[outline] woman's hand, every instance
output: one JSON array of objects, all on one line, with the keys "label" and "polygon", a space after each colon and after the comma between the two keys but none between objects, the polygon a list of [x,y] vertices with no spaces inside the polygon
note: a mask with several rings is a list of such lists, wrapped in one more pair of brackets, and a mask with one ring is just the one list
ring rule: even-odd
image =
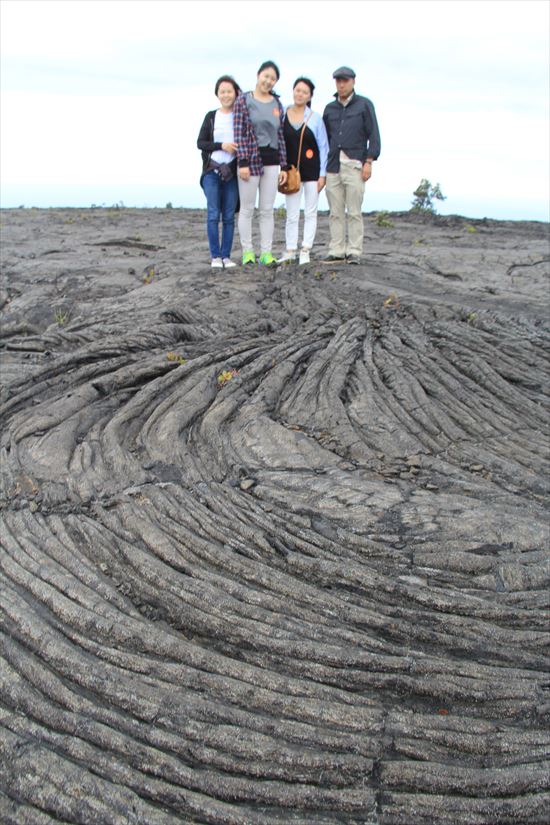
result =
[{"label": "woman's hand", "polygon": [[318,179],[317,184],[317,190],[319,194],[322,191],[326,184],[326,176],[322,176]]},{"label": "woman's hand", "polygon": [[248,181],[250,178],[250,168],[248,167],[242,167],[238,169],[239,178],[244,181]]},{"label": "woman's hand", "polygon": [[231,154],[235,154],[237,150],[237,144],[233,142],[225,142],[221,144],[223,150]]},{"label": "woman's hand", "polygon": [[288,175],[286,171],[281,170],[279,173],[278,181],[279,185],[283,185],[287,180]]}]

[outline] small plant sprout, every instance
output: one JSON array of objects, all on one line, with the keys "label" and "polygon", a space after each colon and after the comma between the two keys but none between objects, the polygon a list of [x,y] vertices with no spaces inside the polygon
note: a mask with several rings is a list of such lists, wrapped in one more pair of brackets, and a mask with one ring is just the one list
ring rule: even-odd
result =
[{"label": "small plant sprout", "polygon": [[400,306],[400,301],[396,293],[393,292],[384,300],[383,305],[385,308],[392,309],[396,308]]},{"label": "small plant sprout", "polygon": [[55,322],[59,326],[64,326],[68,323],[69,319],[69,313],[59,308],[55,310],[54,317]]},{"label": "small plant sprout", "polygon": [[180,365],[186,364],[187,360],[182,355],[172,352],[168,352],[167,355],[167,359],[172,362],[176,362]]},{"label": "small plant sprout", "polygon": [[143,277],[143,281],[145,284],[149,284],[153,281],[155,274],[155,269],[154,265],[149,267],[148,266]]},{"label": "small plant sprout", "polygon": [[235,369],[231,369],[229,370],[224,370],[218,375],[217,380],[219,387],[223,386],[230,381],[235,377],[239,375],[239,372]]},{"label": "small plant sprout", "polygon": [[433,201],[434,199],[442,201],[446,199],[441,190],[439,182],[434,185],[428,180],[423,178],[417,188],[413,193],[414,197],[412,204],[411,211],[427,214],[436,214],[436,210]]}]

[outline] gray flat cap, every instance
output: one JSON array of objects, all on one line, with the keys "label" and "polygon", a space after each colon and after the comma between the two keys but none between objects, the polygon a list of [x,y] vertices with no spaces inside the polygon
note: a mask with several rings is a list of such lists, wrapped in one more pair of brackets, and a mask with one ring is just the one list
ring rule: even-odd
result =
[{"label": "gray flat cap", "polygon": [[355,72],[351,68],[343,66],[333,72],[333,78],[337,78],[354,79],[356,76]]}]

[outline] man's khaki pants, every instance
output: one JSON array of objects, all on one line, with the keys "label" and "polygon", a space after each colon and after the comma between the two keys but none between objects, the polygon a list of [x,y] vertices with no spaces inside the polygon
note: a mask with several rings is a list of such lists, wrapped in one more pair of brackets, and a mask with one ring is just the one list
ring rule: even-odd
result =
[{"label": "man's khaki pants", "polygon": [[[365,183],[362,178],[362,170],[341,162],[339,173],[327,173],[326,180],[326,192],[330,210],[329,215],[330,242],[329,247],[329,255],[340,257],[347,255],[361,256],[363,249],[363,219],[361,209],[364,195]],[[348,235],[346,244],[346,210],[347,212],[347,225]]]}]

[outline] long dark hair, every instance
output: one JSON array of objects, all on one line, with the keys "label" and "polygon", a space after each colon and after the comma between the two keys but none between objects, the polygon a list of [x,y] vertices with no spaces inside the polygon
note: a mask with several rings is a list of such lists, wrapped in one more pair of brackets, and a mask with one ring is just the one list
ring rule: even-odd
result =
[{"label": "long dark hair", "polygon": [[230,83],[233,87],[237,96],[241,93],[241,89],[233,77],[229,75],[223,75],[216,81],[215,88],[215,95],[217,96],[220,85],[224,82]]},{"label": "long dark hair", "polygon": [[278,66],[272,61],[265,61],[258,70],[257,75],[258,75],[265,70],[271,67],[275,72],[277,76],[277,80],[281,79],[280,78],[280,72]]}]

